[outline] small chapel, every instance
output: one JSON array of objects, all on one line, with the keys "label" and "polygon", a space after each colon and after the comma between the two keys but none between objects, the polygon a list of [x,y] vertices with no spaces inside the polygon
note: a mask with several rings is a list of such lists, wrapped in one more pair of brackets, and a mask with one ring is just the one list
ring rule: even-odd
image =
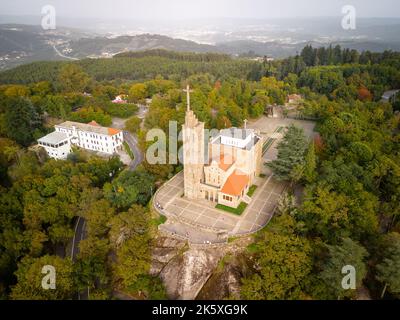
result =
[{"label": "small chapel", "polygon": [[189,85],[186,90],[187,96],[187,108],[183,130],[183,154],[184,176],[184,196],[190,200],[203,199],[233,208],[237,208],[241,202],[248,202],[247,194],[256,177],[260,176],[262,165],[262,137],[253,130],[245,128],[232,128],[220,130],[217,134],[212,135],[209,139],[205,137],[204,128],[204,122],[200,122],[190,107],[190,90]]}]

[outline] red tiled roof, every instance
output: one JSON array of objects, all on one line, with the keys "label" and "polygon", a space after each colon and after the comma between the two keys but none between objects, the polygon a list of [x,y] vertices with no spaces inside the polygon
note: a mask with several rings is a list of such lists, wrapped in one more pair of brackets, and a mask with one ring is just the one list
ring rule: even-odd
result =
[{"label": "red tiled roof", "polygon": [[112,128],[108,128],[108,134],[112,136],[113,135],[120,133],[121,131],[117,129]]},{"label": "red tiled roof", "polygon": [[227,155],[221,154],[219,160],[218,164],[220,169],[224,170],[222,171],[227,171],[233,164],[234,163],[233,158],[231,155]]},{"label": "red tiled roof", "polygon": [[100,127],[100,126],[96,121],[92,120],[92,121],[87,124],[89,125],[96,126]]},{"label": "red tiled roof", "polygon": [[245,189],[249,182],[249,177],[245,174],[242,172],[238,170],[234,172],[229,176],[222,189],[221,192],[232,196],[239,196],[241,195],[243,190]]}]

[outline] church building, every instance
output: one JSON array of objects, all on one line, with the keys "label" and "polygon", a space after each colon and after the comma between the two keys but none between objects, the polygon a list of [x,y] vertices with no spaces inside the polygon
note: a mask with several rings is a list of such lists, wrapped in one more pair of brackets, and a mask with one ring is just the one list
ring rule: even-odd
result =
[{"label": "church building", "polygon": [[234,208],[238,207],[241,202],[246,202],[250,200],[247,194],[249,188],[254,182],[256,177],[260,175],[262,166],[262,137],[251,129],[230,128],[221,130],[205,142],[204,123],[199,121],[190,106],[190,91],[188,86],[187,90],[187,108],[183,130],[183,151],[184,173],[184,196],[189,199],[203,199]]}]

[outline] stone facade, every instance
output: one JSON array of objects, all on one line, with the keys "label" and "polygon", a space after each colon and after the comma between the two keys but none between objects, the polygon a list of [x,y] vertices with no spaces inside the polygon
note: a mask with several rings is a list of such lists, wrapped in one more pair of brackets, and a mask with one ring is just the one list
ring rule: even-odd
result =
[{"label": "stone facade", "polygon": [[252,130],[232,128],[223,130],[209,140],[207,147],[205,145],[204,123],[199,121],[189,106],[189,97],[188,100],[188,107],[183,128],[184,196],[189,199],[202,199],[232,207],[237,207],[242,201],[257,176],[261,174],[262,158],[262,149],[263,141],[261,137]]},{"label": "stone facade", "polygon": [[200,196],[200,185],[203,177],[204,159],[204,123],[199,122],[193,111],[189,110],[186,112],[185,123],[183,126],[183,147],[184,169],[184,194],[189,199],[198,199]]}]

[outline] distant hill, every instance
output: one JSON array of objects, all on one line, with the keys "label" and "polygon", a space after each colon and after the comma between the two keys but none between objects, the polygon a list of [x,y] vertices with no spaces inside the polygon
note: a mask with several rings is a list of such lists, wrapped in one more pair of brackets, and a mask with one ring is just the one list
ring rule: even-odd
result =
[{"label": "distant hill", "polygon": [[339,45],[343,48],[355,49],[361,52],[363,51],[380,52],[387,50],[400,51],[400,41],[395,42],[383,41],[370,41],[362,39],[364,40],[349,40],[325,42],[317,41],[303,41],[292,44],[282,43],[278,41],[264,42],[260,42],[249,40],[241,40],[222,43],[216,45],[217,51],[228,54],[237,54],[253,56],[262,56],[266,55],[275,58],[284,58],[295,55],[300,52],[305,46],[310,44],[314,47],[322,47],[332,45],[332,46]]},{"label": "distant hill", "polygon": [[36,26],[15,24],[4,24],[0,26],[0,70],[8,69],[26,63],[44,60],[48,61],[59,60],[67,60],[69,59],[59,54],[53,47],[58,46],[61,48],[69,42],[88,35],[85,32],[77,29],[60,27],[55,30],[44,31],[40,26]]},{"label": "distant hill", "polygon": [[[310,44],[316,47],[339,44],[345,48],[356,49],[360,51],[368,50],[376,52],[387,50],[400,51],[400,39],[396,38],[399,25],[386,26],[364,27],[371,34],[371,38],[357,37],[346,39],[315,37],[311,35],[305,35],[293,33],[297,37],[290,38],[291,33],[287,31],[280,34],[283,38],[279,38],[278,33],[273,36],[280,40],[259,41],[254,39],[221,41],[214,45],[202,44],[192,41],[172,38],[164,35],[150,34],[111,36],[100,35],[95,33],[78,29],[58,27],[56,30],[44,31],[42,27],[16,24],[2,24],[0,28],[0,70],[6,70],[22,64],[37,61],[43,61],[74,60],[88,58],[108,58],[128,52],[139,52],[151,50],[169,50],[177,52],[214,53],[223,53],[228,55],[250,57],[265,56],[276,58],[284,58],[300,52],[305,45]],[[383,38],[382,33],[387,32],[387,36]],[[251,36],[247,33],[241,36],[245,37]]]},{"label": "distant hill", "polygon": [[195,52],[179,52],[170,50],[162,49],[150,49],[152,50],[136,51],[131,51],[118,54],[113,57],[118,58],[135,58],[154,57],[158,57],[171,59],[180,61],[193,62],[221,62],[230,61],[233,59],[230,55],[218,53],[209,52],[205,53]]},{"label": "distant hill", "polygon": [[[70,62],[78,65],[93,78],[99,81],[112,81],[117,79],[141,81],[153,79],[160,74],[163,78],[184,79],[194,74],[207,73],[211,74],[218,78],[234,77],[247,79],[251,71],[258,66],[257,62],[246,59],[234,59],[229,56],[223,54],[209,53],[194,53],[172,52],[159,49],[140,52],[130,52],[119,54],[112,58],[84,59],[76,61]],[[60,68],[68,62],[62,61],[41,61],[22,65],[12,69],[0,72],[0,84],[27,84],[42,81],[49,81],[57,85]]]},{"label": "distant hill", "polygon": [[130,36],[123,36],[112,38],[101,37],[91,38],[83,38],[76,41],[70,41],[70,47],[72,50],[72,56],[82,58],[92,56],[100,57],[103,56],[112,56],[121,52],[134,51],[141,51],[153,49],[161,49],[185,52],[216,52],[217,50],[215,46],[199,44],[195,42],[179,39],[175,39],[165,36],[160,35],[142,34],[144,35]]},{"label": "distant hill", "polygon": [[198,52],[202,53],[219,51],[215,46],[199,44],[195,42],[181,39],[174,39],[166,36],[145,34],[136,36],[102,37],[76,30],[67,28],[59,28],[53,31],[45,31],[38,26],[14,25],[0,25],[0,70],[10,69],[21,64],[37,61],[71,60],[89,58],[109,58],[119,53],[135,51],[142,51],[154,49],[160,49],[184,52]]}]

